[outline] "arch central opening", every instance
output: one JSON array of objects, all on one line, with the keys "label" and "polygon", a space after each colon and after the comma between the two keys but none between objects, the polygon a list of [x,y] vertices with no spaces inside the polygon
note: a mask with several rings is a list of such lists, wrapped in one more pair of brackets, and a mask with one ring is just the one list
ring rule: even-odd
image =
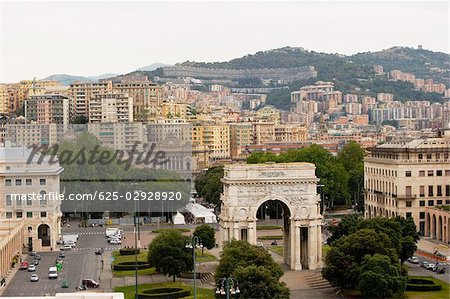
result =
[{"label": "arch central opening", "polygon": [[275,199],[271,199],[261,203],[257,210],[256,215],[257,222],[256,225],[256,233],[257,243],[259,246],[263,246],[273,253],[273,255],[276,260],[283,261],[283,263],[288,264],[290,256],[290,219],[291,215],[290,208],[282,201]]}]

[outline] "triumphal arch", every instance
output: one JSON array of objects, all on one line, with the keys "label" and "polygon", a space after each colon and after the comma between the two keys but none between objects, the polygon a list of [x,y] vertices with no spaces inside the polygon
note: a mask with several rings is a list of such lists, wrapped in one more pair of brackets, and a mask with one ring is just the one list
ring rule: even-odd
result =
[{"label": "triumphal arch", "polygon": [[222,180],[224,188],[221,198],[222,203],[220,216],[221,238],[222,243],[233,239],[240,240],[245,240],[252,244],[257,244],[257,212],[259,207],[268,201],[277,201],[281,203],[283,211],[284,262],[293,270],[312,269],[322,268],[322,239],[321,235],[322,217],[320,213],[320,197],[316,191],[318,180],[315,175],[315,165],[310,163],[295,163],[275,164],[241,164],[224,166],[224,176]]}]

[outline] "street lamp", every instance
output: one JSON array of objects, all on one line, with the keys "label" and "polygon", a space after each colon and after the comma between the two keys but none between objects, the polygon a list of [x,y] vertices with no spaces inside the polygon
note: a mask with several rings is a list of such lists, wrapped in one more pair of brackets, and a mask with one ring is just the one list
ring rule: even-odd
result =
[{"label": "street lamp", "polygon": [[195,249],[197,248],[201,248],[203,247],[201,239],[197,236],[196,237],[195,235],[191,237],[189,242],[186,243],[185,247],[189,249],[192,249],[193,253],[193,281],[194,295],[194,299],[198,298],[197,297],[196,288],[196,254]]},{"label": "street lamp", "polygon": [[[138,261],[137,256],[138,234],[139,236],[139,241],[140,243],[139,225],[137,220],[136,219],[137,210],[136,207],[136,201],[134,201],[134,240],[135,238],[134,243],[135,265],[135,299],[138,299]],[[133,182],[129,184],[135,188],[138,188],[138,184],[137,182]]]},{"label": "street lamp", "polygon": [[[237,281],[233,280],[230,276],[226,278],[220,278],[217,283],[218,285],[215,293],[218,295],[226,295],[226,299],[230,299],[230,294],[232,295],[236,295],[240,294],[240,290]],[[220,284],[220,289],[219,287]]]}]

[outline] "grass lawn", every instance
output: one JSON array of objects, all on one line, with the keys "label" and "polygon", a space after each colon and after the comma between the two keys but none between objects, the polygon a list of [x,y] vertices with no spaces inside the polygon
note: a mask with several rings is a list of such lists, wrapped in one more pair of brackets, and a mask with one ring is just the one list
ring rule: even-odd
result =
[{"label": "grass lawn", "polygon": [[273,230],[282,229],[282,227],[278,225],[260,225],[255,228],[258,230]]},{"label": "grass lawn", "polygon": [[281,235],[276,235],[272,236],[260,236],[256,238],[259,240],[282,240],[283,238],[283,236]]},{"label": "grass lawn", "polygon": [[274,245],[276,246],[272,246],[268,247],[269,250],[281,256],[283,256],[284,252],[284,246],[282,245]]},{"label": "grass lawn", "polygon": [[207,262],[216,261],[217,259],[215,256],[210,253],[209,252],[209,251],[205,249],[204,252],[203,256],[202,254],[202,250],[200,249],[196,249],[196,261],[199,262]]},{"label": "grass lawn", "polygon": [[[182,282],[171,282],[169,283],[147,284],[138,285],[138,291],[142,290],[158,288],[169,287],[179,287],[186,288],[191,290],[191,296],[185,297],[183,298],[189,298],[189,299],[193,298],[193,287],[186,284]],[[124,293],[125,299],[134,299],[135,293],[135,286],[124,286],[122,287],[118,287],[114,288],[114,292],[120,292]],[[215,297],[215,289],[206,289],[197,287],[197,299],[210,299]]]},{"label": "grass lawn", "polygon": [[[450,291],[449,286],[450,285],[446,283],[431,276],[410,276],[410,278],[424,278],[432,280],[437,284],[443,285],[442,286],[442,290],[438,291],[426,292],[410,291],[406,291],[405,294],[404,298],[417,299],[432,299],[449,298]],[[441,274],[444,275],[448,275],[446,274]]]},{"label": "grass lawn", "polygon": [[[119,263],[126,262],[134,262],[135,260],[135,255],[120,255],[119,251],[113,251],[111,255],[115,258],[113,263],[114,265]],[[128,270],[118,271],[114,270],[113,272],[114,276],[118,277],[129,276],[134,276],[135,272],[134,270]],[[156,270],[153,268],[150,268],[146,269],[142,269],[138,270],[138,275],[148,275],[156,273]],[[145,251],[141,250],[139,254],[137,256],[137,260],[143,262],[147,262],[147,259],[148,251]]]}]

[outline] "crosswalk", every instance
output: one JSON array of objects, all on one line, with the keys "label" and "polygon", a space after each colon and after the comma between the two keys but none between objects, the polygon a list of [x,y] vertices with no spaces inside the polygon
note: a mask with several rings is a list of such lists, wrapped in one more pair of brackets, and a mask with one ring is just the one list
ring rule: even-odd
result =
[{"label": "crosswalk", "polygon": [[105,251],[112,251],[120,249],[120,246],[116,247],[90,247],[74,248],[73,251],[84,251],[86,250],[93,251],[91,250],[96,251],[102,249]]},{"label": "crosswalk", "polygon": [[81,235],[105,235],[105,233],[103,232],[81,232],[77,234]]}]

